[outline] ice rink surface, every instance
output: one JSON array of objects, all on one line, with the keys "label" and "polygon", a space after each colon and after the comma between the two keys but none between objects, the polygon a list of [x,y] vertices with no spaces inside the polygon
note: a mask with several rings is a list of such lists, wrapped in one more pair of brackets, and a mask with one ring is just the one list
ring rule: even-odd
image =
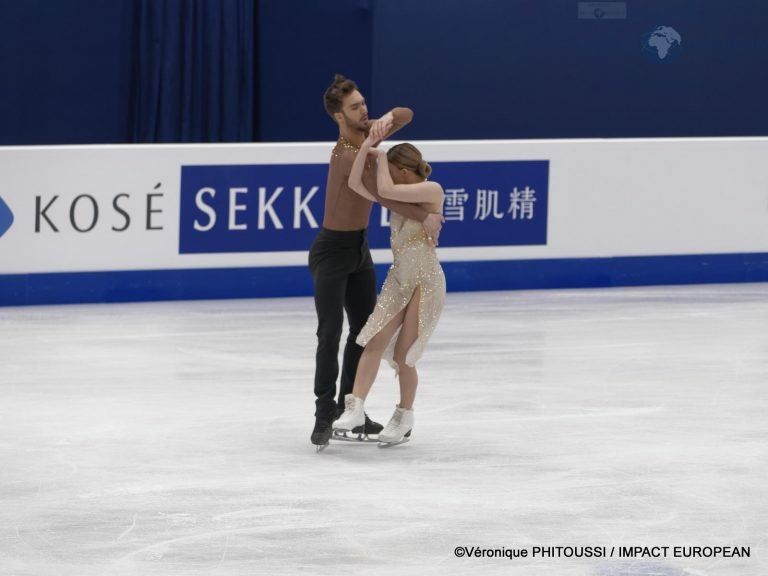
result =
[{"label": "ice rink surface", "polygon": [[[768,572],[768,284],[748,284],[548,291],[449,293],[443,318],[419,366],[421,380],[412,442],[392,448],[336,442],[319,454],[308,441],[313,424],[314,310],[311,298],[0,308],[0,572],[1,576],[400,575],[755,576]],[[366,408],[373,418],[386,423],[398,398],[392,370],[384,364]],[[676,557],[676,548],[710,554],[715,547],[748,548],[750,557]],[[626,547],[647,547],[637,558],[618,558]],[[487,557],[526,551],[526,558]],[[591,550],[615,557],[577,557]]]}]

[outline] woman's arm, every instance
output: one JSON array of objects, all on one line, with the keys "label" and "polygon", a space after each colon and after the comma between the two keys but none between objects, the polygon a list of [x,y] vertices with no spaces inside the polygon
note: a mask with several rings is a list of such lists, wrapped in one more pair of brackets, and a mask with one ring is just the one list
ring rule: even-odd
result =
[{"label": "woman's arm", "polygon": [[399,184],[395,185],[390,174],[388,164],[388,160],[385,152],[379,151],[378,159],[377,178],[377,187],[379,195],[383,198],[404,202],[421,204],[426,203],[442,203],[443,189],[437,182],[426,181],[410,184]]},{"label": "woman's arm", "polygon": [[378,201],[381,205],[391,211],[395,212],[408,219],[416,220],[423,223],[431,214],[424,208],[416,204],[391,200],[379,196]]},{"label": "woman's arm", "polygon": [[372,122],[369,130],[369,134],[375,145],[390,137],[396,132],[412,121],[414,115],[411,109],[403,107],[396,107],[391,110],[380,118]]},{"label": "woman's arm", "polygon": [[369,138],[366,139],[357,153],[351,169],[348,181],[349,187],[357,193],[370,201],[376,202],[377,200],[370,192],[362,181],[362,175],[368,154],[371,149],[370,146]]}]

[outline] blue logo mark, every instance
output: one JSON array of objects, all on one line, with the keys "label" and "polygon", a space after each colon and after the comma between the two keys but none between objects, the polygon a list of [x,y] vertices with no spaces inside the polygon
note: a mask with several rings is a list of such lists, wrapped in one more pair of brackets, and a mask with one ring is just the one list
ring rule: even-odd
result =
[{"label": "blue logo mark", "polygon": [[12,212],[8,206],[0,196],[0,237],[2,237],[6,231],[10,228],[14,220],[14,216]]},{"label": "blue logo mark", "polygon": [[680,34],[675,30],[668,26],[655,26],[644,34],[641,41],[643,55],[651,62],[655,64],[669,64],[677,59],[680,55],[682,51],[682,42]]}]

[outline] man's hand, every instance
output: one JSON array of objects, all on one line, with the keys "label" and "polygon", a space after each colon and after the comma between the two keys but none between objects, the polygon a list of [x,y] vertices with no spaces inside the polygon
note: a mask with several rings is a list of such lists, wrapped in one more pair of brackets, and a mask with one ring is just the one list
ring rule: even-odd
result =
[{"label": "man's hand", "polygon": [[442,225],[445,220],[441,213],[430,213],[422,223],[424,229],[428,240],[432,245],[437,246],[439,237],[442,227]]}]

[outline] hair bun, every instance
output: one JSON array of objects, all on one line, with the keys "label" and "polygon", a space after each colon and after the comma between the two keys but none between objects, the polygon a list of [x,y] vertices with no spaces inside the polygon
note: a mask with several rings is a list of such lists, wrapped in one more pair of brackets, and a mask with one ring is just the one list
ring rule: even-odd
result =
[{"label": "hair bun", "polygon": [[418,170],[418,174],[424,178],[428,178],[432,171],[431,165],[426,161],[422,159],[419,165]]}]

